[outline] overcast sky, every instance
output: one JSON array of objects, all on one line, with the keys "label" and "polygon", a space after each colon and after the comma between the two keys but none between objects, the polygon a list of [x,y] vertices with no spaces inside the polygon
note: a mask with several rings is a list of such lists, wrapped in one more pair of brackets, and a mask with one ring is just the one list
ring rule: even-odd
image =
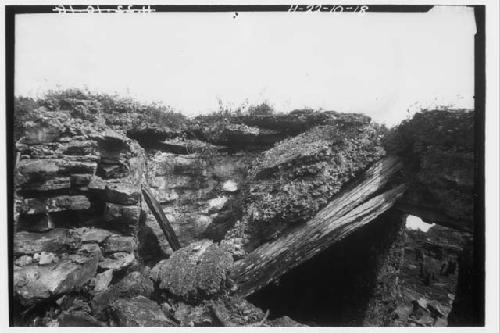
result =
[{"label": "overcast sky", "polygon": [[215,13],[97,14],[25,14],[16,16],[16,36],[15,87],[16,95],[38,96],[50,88],[87,87],[91,90],[132,96],[144,101],[161,101],[188,115],[216,110],[218,96],[227,104],[240,105],[246,98],[251,104],[268,101],[279,111],[289,111],[296,108],[309,107],[346,112],[362,112],[390,125],[398,122],[420,107],[444,104],[468,108],[473,108],[473,38],[475,27],[473,11],[464,7],[437,7],[427,14],[388,14],[374,13],[365,15],[321,13],[240,13],[235,19],[233,13]]}]

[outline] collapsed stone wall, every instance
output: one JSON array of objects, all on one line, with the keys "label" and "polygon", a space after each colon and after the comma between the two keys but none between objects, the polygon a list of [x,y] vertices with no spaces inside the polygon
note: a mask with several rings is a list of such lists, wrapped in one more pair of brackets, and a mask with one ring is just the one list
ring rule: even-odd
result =
[{"label": "collapsed stone wall", "polygon": [[[14,293],[21,310],[31,314],[20,321],[22,325],[34,317],[40,325],[141,326],[168,326],[299,325],[287,317],[270,320],[266,313],[244,300],[230,296],[235,287],[230,277],[231,266],[247,252],[305,223],[368,167],[386,154],[382,143],[387,131],[364,115],[327,113],[298,113],[280,116],[218,117],[202,117],[174,129],[152,125],[133,127],[133,121],[119,121],[107,114],[105,122],[98,112],[85,113],[88,102],[71,101],[69,110],[40,108],[17,145],[18,159],[16,166],[16,229],[14,243]],[[395,130],[385,150],[407,159],[407,173],[417,189],[427,186],[431,193],[443,193],[449,181],[456,182],[460,200],[469,206],[470,173],[466,162],[463,171],[450,175],[451,166],[440,168],[427,160],[439,161],[451,155],[468,160],[468,151],[456,150],[439,137],[422,151],[418,132],[402,137],[407,124]],[[182,248],[173,253],[160,227],[141,200],[141,183],[150,187],[179,238]],[[438,195],[432,210],[450,218],[468,218],[467,207],[457,215],[450,213],[445,198]],[[386,265],[380,269],[378,278],[385,277],[392,282],[398,275]],[[386,297],[383,293],[375,293],[372,309],[377,309],[377,299]],[[459,119],[451,122],[461,132],[464,128]],[[450,133],[449,123],[445,121],[442,133]]]},{"label": "collapsed stone wall", "polygon": [[15,193],[16,197],[14,247],[14,293],[17,301],[23,306],[29,306],[79,290],[84,287],[97,292],[107,288],[115,275],[138,263],[137,250],[137,233],[142,214],[140,189],[145,165],[145,156],[142,148],[123,134],[107,128],[103,123],[74,117],[70,112],[62,110],[52,111],[40,107],[33,121],[29,124],[21,140],[16,143],[17,159],[15,171]]}]

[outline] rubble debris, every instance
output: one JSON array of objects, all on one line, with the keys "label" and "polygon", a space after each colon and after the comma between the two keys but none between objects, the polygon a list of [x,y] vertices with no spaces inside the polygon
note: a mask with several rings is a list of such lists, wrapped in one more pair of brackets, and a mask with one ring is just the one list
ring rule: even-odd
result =
[{"label": "rubble debris", "polygon": [[136,296],[136,297],[129,299],[120,298],[113,302],[108,310],[112,321],[112,326],[139,327],[168,327],[177,326],[174,322],[167,318],[167,317],[162,310],[161,306],[149,299],[143,296]]},{"label": "rubble debris", "polygon": [[98,257],[94,255],[89,257],[83,256],[75,257],[61,260],[60,262],[49,265],[28,265],[15,269],[13,277],[14,281],[14,292],[22,304],[29,305],[40,301],[40,300],[64,294],[82,287],[87,282],[95,275],[97,268]]},{"label": "rubble debris", "polygon": [[209,241],[196,242],[173,253],[171,257],[160,262],[152,269],[151,276],[153,280],[159,282],[159,287],[168,291],[174,296],[186,301],[198,301],[202,299],[210,298],[223,293],[228,290],[229,279],[228,274],[233,262],[232,256],[222,248]]},{"label": "rubble debris", "polygon": [[425,111],[390,131],[361,114],[343,114],[332,111],[296,110],[286,115],[212,115],[187,119],[181,115],[106,96],[71,92],[40,99],[16,129],[15,212],[13,259],[14,298],[21,325],[44,326],[198,326],[287,327],[316,325],[315,321],[298,323],[294,315],[259,308],[243,298],[284,276],[330,246],[356,234],[394,206],[399,214],[414,213],[435,224],[424,237],[416,231],[406,231],[386,253],[374,246],[375,254],[386,258],[372,282],[378,284],[367,306],[366,318],[356,317],[356,323],[382,326],[444,326],[456,319],[451,310],[464,312],[463,290],[454,290],[459,272],[463,281],[468,274],[459,262],[462,236],[449,231],[445,236],[439,224],[470,232],[473,207],[473,112],[444,110]]}]

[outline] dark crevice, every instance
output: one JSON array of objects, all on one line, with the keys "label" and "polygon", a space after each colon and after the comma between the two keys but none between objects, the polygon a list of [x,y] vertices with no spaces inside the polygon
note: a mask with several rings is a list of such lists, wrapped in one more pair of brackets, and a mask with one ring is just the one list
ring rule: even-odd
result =
[{"label": "dark crevice", "polygon": [[305,263],[295,268],[283,276],[278,282],[263,289],[248,297],[249,301],[263,309],[269,309],[271,319],[286,315],[297,321],[313,326],[359,326],[363,324],[364,315],[377,281],[377,272],[387,250],[395,239],[402,224],[402,218],[399,213],[392,211],[382,215],[374,221]]}]

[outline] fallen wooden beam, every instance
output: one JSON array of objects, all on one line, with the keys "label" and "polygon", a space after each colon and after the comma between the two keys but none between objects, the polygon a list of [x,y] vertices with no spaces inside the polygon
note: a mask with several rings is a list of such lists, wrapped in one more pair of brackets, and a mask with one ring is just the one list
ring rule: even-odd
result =
[{"label": "fallen wooden beam", "polygon": [[161,228],[167,240],[173,251],[175,251],[181,248],[180,243],[171,225],[164,213],[160,205],[151,192],[147,187],[143,185],[142,190],[145,200],[148,206],[155,217]]},{"label": "fallen wooden beam", "polygon": [[382,193],[377,195],[403,166],[396,157],[387,157],[374,165],[362,175],[360,180],[352,184],[341,193],[313,218],[274,241],[264,244],[236,263],[232,272],[232,278],[239,288],[234,292],[238,296],[247,296],[271,282],[287,272],[345,237],[357,229],[368,223],[390,208],[406,189],[406,185],[397,185]]}]

